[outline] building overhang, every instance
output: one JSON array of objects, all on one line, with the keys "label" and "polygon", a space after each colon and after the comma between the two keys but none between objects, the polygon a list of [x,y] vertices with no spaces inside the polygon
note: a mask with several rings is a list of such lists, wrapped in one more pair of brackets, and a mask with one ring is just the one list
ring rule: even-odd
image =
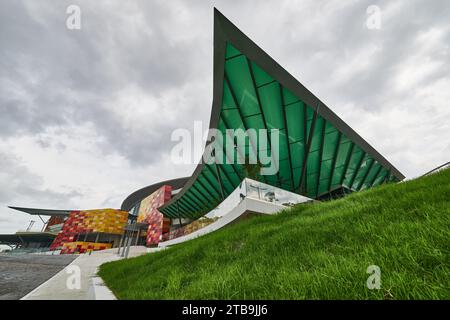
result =
[{"label": "building overhang", "polygon": [[12,244],[33,243],[45,243],[52,242],[55,238],[57,234],[48,232],[18,232],[14,234],[0,234],[0,244]]},{"label": "building overhang", "polygon": [[[404,180],[404,176],[387,160],[366,141],[333,112],[327,105],[313,94],[219,12],[216,8],[214,14],[214,61],[213,100],[210,121],[210,129],[218,129],[226,136],[226,129],[278,129],[280,133],[280,146],[279,169],[277,174],[260,177],[262,181],[268,184],[315,199],[322,197],[327,193],[342,187],[354,191],[358,191],[369,188],[388,182]],[[210,157],[208,147],[199,164],[180,192],[159,209],[164,215],[171,218],[181,217],[195,219],[207,213],[225,199],[237,187],[248,172],[244,166],[236,163],[226,164],[215,163],[209,164],[203,160]],[[214,142],[210,139],[207,144]]]},{"label": "building overhang", "polygon": [[8,208],[19,211],[27,213],[31,215],[53,216],[69,216],[69,215],[73,210],[59,210],[49,209],[29,208],[9,206],[8,207]]}]

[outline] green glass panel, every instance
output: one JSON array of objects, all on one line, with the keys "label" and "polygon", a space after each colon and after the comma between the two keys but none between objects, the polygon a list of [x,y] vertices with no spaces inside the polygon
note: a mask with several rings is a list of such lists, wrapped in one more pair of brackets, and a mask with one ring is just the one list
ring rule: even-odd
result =
[{"label": "green glass panel", "polygon": [[279,87],[279,83],[275,82],[258,89],[259,94],[262,107],[265,117],[268,129],[280,129],[284,128],[284,121],[283,110],[281,106],[281,93]]},{"label": "green glass panel", "polygon": [[382,184],[386,177],[388,173],[388,170],[384,168],[383,168],[376,179],[373,185],[374,187],[379,185]]},{"label": "green glass panel", "polygon": [[332,131],[328,131],[328,134],[326,131],[325,138],[322,160],[325,161],[333,159],[335,154],[336,148],[336,146],[338,142],[339,137],[339,133],[336,129]]},{"label": "green glass panel", "polygon": [[293,168],[300,168],[303,166],[304,154],[304,150],[305,146],[303,142],[299,142],[297,143],[291,144],[291,150],[292,164]]},{"label": "green glass panel", "polygon": [[316,120],[316,123],[314,127],[314,131],[310,147],[310,152],[312,152],[317,151],[321,149],[322,137],[322,131],[324,124],[324,120],[319,115]]},{"label": "green glass panel", "polygon": [[323,160],[321,164],[320,177],[320,179],[321,181],[325,179],[329,180],[331,172],[332,160],[333,159],[328,159],[330,160]]},{"label": "green glass panel", "polygon": [[327,179],[320,180],[320,182],[318,196],[324,194],[328,192],[328,187],[330,178],[329,180],[329,178]]},{"label": "green glass panel", "polygon": [[379,163],[375,161],[375,163],[372,167],[367,176],[361,188],[361,190],[369,188],[371,186],[375,179],[375,176],[379,173],[381,166]]},{"label": "green glass panel", "polygon": [[298,190],[299,186],[299,184],[301,173],[301,168],[295,168],[293,171],[293,176],[295,188],[295,190]]},{"label": "green glass panel", "polygon": [[291,91],[283,87],[283,91],[284,103],[285,105],[289,105],[293,103],[301,101],[300,100],[300,99],[294,95]]},{"label": "green glass panel", "polygon": [[190,190],[190,192],[195,196],[192,196],[196,199],[199,199],[203,205],[205,205],[207,204],[207,200],[205,198],[200,192],[195,189],[196,188],[191,187]]},{"label": "green glass panel", "polygon": [[229,109],[236,109],[236,105],[235,103],[229,87],[227,83],[225,82],[224,81],[223,92],[222,111]]},{"label": "green glass panel", "polygon": [[227,61],[225,65],[225,70],[231,84],[231,89],[234,93],[243,115],[246,116],[258,113],[259,109],[258,102],[254,88],[253,83],[248,66],[246,58],[243,56],[241,56],[228,61]]},{"label": "green glass panel", "polygon": [[[206,177],[207,173],[206,175],[205,170],[203,170],[201,174],[200,174],[198,178],[201,183],[204,187],[204,188],[208,188],[208,190],[214,197],[213,199],[220,197],[220,191],[216,190],[215,185],[214,186],[210,183]],[[211,181],[213,181],[214,180],[208,179]]]},{"label": "green glass panel", "polygon": [[340,181],[342,180],[342,175],[344,174],[345,166],[345,162],[349,153],[351,149],[352,144],[349,140],[344,142],[342,137],[341,141],[342,139],[341,147],[340,145],[336,161],[334,173],[332,179],[332,188],[336,187],[336,186],[340,185]]},{"label": "green glass panel", "polygon": [[255,80],[256,86],[259,87],[267,84],[275,80],[256,64],[252,62],[252,67],[253,73]]},{"label": "green glass panel", "polygon": [[226,50],[226,59],[228,59],[236,56],[241,54],[241,52],[234,47],[234,46],[229,43],[227,43]]},{"label": "green glass panel", "polygon": [[296,142],[305,140],[304,133],[304,121],[305,123],[304,114],[304,106],[302,102],[298,102],[285,107],[287,125],[289,134],[289,138],[290,142]]},{"label": "green glass panel", "polygon": [[[215,199],[214,192],[215,191],[212,191],[208,188],[208,190],[204,189],[207,188],[206,185],[204,183],[203,185],[198,181],[200,181],[199,177],[194,184],[196,189],[200,191],[199,192],[206,200],[206,202],[210,202],[211,200]],[[209,192],[208,194],[208,191],[211,191]],[[204,185],[205,185],[205,187],[203,186]]]},{"label": "green glass panel", "polygon": [[[286,133],[286,131],[283,127],[282,129],[278,129],[278,143],[281,155],[280,154],[280,158],[283,158],[288,157],[288,148],[289,144],[288,143],[288,139]],[[274,137],[276,138],[276,136],[274,133]],[[271,132],[270,130],[269,133]]]},{"label": "green glass panel", "polygon": [[[310,131],[315,111],[311,106],[307,106],[289,90],[279,85],[273,77],[255,63],[251,62],[251,70],[247,58],[228,42],[226,50],[225,72],[230,82],[231,89],[224,80],[222,110],[218,128],[225,136],[227,127],[234,129],[266,129],[279,129],[279,153],[277,157],[279,168],[278,174],[260,177],[260,181],[289,190],[297,190],[304,161],[305,146],[308,141],[308,135],[312,134],[311,145],[305,172],[304,183],[306,187],[306,195],[313,198],[328,191],[328,187],[337,188],[344,177],[343,185],[348,187],[351,182],[353,188],[361,186],[362,189],[381,184],[386,180],[393,181],[398,180],[377,162],[372,165],[374,160],[357,146],[352,149],[353,143],[343,134],[339,140],[339,131],[318,114],[313,132]],[[205,166],[194,185],[188,190],[180,203],[183,215],[196,210],[207,203],[214,207],[222,198],[220,186],[217,179],[215,166]],[[248,156],[251,149],[255,151],[259,147],[256,141],[250,141],[246,137],[244,144],[240,144],[223,157],[222,162],[218,167],[225,196],[234,191],[241,181],[240,175],[245,176],[246,172],[242,165],[225,163],[231,159],[234,163],[239,155]],[[169,215],[177,214],[174,203],[164,210]],[[270,154],[271,150],[260,147],[258,151]],[[352,153],[347,167],[347,160],[350,153]],[[225,149],[223,145],[218,145],[218,149]],[[340,147],[335,147],[340,140]]]},{"label": "green glass panel", "polygon": [[315,198],[316,196],[317,181],[318,182],[317,174],[308,174],[307,177],[307,193],[308,197]]},{"label": "green glass panel", "polygon": [[308,156],[307,167],[307,171],[308,175],[315,174],[317,174],[319,170],[319,163],[320,150],[315,150],[317,151],[310,152]]},{"label": "green glass panel", "polygon": [[366,154],[364,159],[357,173],[352,186],[350,186],[354,189],[359,190],[360,187],[365,179],[366,174],[368,170],[370,170],[373,159],[370,155]]},{"label": "green glass panel", "polygon": [[261,114],[257,114],[257,115],[250,117],[245,118],[245,121],[247,125],[247,128],[255,129],[257,130],[264,129],[266,128],[262,117]]},{"label": "green glass panel", "polygon": [[282,182],[288,184],[286,185],[291,186],[292,185],[291,180],[291,170],[290,168],[288,159],[283,159],[285,160],[280,160],[279,165],[279,175]]},{"label": "green glass panel", "polygon": [[194,209],[195,210],[200,210],[201,208],[201,207],[197,202],[192,196],[190,192],[190,190],[189,190],[183,195],[183,199],[189,206],[189,207]]},{"label": "green glass panel", "polygon": [[364,153],[362,149],[355,145],[353,149],[353,151],[347,170],[345,174],[345,177],[343,185],[349,188],[352,186],[349,186],[349,185],[351,181],[359,163],[360,163],[361,159],[364,155]]}]

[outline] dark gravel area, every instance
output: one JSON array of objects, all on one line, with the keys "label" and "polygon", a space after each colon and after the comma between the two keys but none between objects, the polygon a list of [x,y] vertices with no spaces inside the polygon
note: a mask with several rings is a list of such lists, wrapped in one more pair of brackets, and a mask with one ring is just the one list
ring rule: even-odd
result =
[{"label": "dark gravel area", "polygon": [[21,298],[43,283],[57,273],[74,260],[78,256],[68,255],[47,255],[25,254],[23,255],[0,255],[0,300],[16,300]]}]

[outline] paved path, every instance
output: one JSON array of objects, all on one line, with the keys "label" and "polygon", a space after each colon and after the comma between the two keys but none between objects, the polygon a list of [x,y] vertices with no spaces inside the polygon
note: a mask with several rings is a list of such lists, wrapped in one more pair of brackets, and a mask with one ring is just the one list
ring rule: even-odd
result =
[{"label": "paved path", "polygon": [[[99,265],[107,262],[122,259],[117,254],[117,249],[111,249],[94,252],[91,255],[87,254],[80,255],[70,264],[49,280],[22,298],[24,300],[114,300],[115,298],[111,291],[106,287],[101,279],[96,275]],[[143,246],[130,247],[129,258],[158,250],[158,248],[153,249],[149,249]]]},{"label": "paved path", "polygon": [[67,255],[40,255],[32,254],[14,255],[6,254],[0,256],[0,300],[15,300],[19,299],[35,288],[49,279],[56,274],[75,259],[75,256]]}]

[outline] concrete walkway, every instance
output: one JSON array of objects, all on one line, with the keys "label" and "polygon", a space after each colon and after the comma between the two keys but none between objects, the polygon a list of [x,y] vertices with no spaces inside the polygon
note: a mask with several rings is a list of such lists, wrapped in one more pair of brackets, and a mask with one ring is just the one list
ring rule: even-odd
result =
[{"label": "concrete walkway", "polygon": [[0,300],[17,300],[58,273],[78,257],[70,255],[49,255],[21,254],[11,254],[0,254]]},{"label": "concrete walkway", "polygon": [[[100,265],[104,263],[121,259],[117,254],[117,248],[94,252],[90,255],[86,254],[81,255],[53,277],[26,295],[20,300],[114,300],[116,299],[112,292],[106,287],[101,278],[97,276],[97,272]],[[160,250],[160,248],[149,249],[143,246],[130,247],[129,257],[133,257]]]}]

